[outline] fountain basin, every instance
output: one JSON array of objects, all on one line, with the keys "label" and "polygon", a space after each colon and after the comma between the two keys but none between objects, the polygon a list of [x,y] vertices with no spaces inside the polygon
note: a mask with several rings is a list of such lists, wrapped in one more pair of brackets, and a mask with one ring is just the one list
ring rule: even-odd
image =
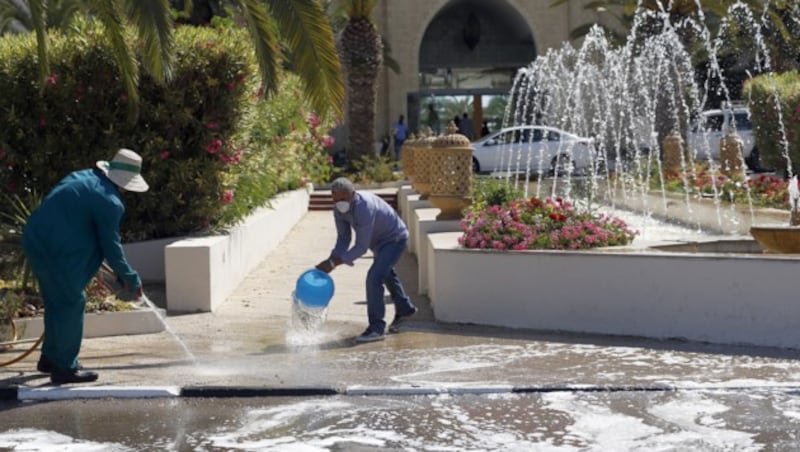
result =
[{"label": "fountain basin", "polygon": [[750,228],[750,233],[759,244],[767,251],[773,253],[788,254],[800,254],[800,227],[794,226],[754,226]]},{"label": "fountain basin", "polygon": [[525,329],[686,340],[726,344],[800,348],[800,309],[793,284],[800,259],[794,256],[761,253],[754,241],[743,240],[739,245],[675,243],[643,249],[616,248],[588,251],[541,251],[507,252],[463,249],[457,242],[460,232],[428,234],[428,293],[437,321],[488,325]]}]

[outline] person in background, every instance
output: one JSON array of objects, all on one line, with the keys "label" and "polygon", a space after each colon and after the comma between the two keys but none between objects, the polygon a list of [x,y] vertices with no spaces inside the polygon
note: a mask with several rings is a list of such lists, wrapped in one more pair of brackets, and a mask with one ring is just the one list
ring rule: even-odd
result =
[{"label": "person in background", "polygon": [[491,132],[488,125],[488,121],[484,120],[482,124],[481,135],[481,137],[484,137],[490,134]]},{"label": "person in background", "polygon": [[125,210],[121,194],[128,191],[145,192],[149,188],[141,173],[142,158],[136,153],[127,149],[120,149],[111,161],[99,161],[96,168],[72,172],[59,182],[30,216],[23,231],[23,246],[27,259],[38,282],[44,302],[44,340],[36,370],[50,374],[51,382],[57,384],[96,381],[98,373],[84,370],[77,359],[81,347],[86,299],[84,289],[105,260],[124,284],[140,298],[143,294],[140,277],[127,262],[120,238],[120,226]]},{"label": "person in background", "polygon": [[[357,192],[349,179],[341,177],[331,183],[332,199],[335,203],[334,217],[337,233],[337,240],[329,257],[315,266],[318,270],[328,273],[341,264],[351,265],[369,249],[373,252],[373,262],[367,273],[366,282],[367,308],[369,325],[363,333],[356,338],[356,342],[369,342],[383,340],[386,334],[384,290],[384,286],[388,289],[395,308],[395,317],[389,328],[392,332],[397,331],[398,326],[418,311],[406,293],[394,268],[406,248],[408,239],[408,231],[405,224],[394,209],[380,197],[368,191]],[[355,233],[355,244],[350,247],[353,229]]]},{"label": "person in background", "polygon": [[395,154],[395,158],[398,162],[400,160],[401,150],[402,146],[408,135],[408,130],[407,126],[404,122],[404,115],[399,115],[398,122],[393,125],[395,145],[394,146]]},{"label": "person in background", "polygon": [[467,113],[465,112],[462,117],[459,123],[459,133],[467,137],[471,142],[474,137],[474,133],[472,121],[469,117]]},{"label": "person in background", "polygon": [[426,121],[427,125],[431,128],[436,135],[439,135],[441,132],[439,122],[439,116],[434,104],[432,103],[428,105],[427,119]]}]

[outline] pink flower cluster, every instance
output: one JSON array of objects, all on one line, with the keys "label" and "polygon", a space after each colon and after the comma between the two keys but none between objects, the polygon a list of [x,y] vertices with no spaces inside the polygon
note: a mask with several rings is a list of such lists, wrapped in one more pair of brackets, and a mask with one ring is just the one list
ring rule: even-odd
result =
[{"label": "pink flower cluster", "polygon": [[491,206],[483,210],[469,213],[461,222],[461,227],[464,233],[459,239],[459,243],[468,248],[522,251],[533,249],[567,249],[574,250],[627,244],[631,242],[635,235],[622,220],[602,215],[595,215],[588,213],[577,213],[571,204],[559,198],[542,200],[534,197],[526,200],[518,200],[499,206]]},{"label": "pink flower cluster", "polygon": [[226,204],[230,204],[233,200],[235,195],[235,191],[232,189],[226,189],[223,193],[221,197],[222,202]]},{"label": "pink flower cluster", "polygon": [[[212,140],[207,144],[205,149],[208,154],[214,155],[218,155],[218,158],[223,162],[227,164],[237,164],[241,162],[244,151],[243,147],[239,147],[234,150],[231,142],[226,143],[222,140],[217,138]],[[161,156],[163,160],[165,157]]]}]

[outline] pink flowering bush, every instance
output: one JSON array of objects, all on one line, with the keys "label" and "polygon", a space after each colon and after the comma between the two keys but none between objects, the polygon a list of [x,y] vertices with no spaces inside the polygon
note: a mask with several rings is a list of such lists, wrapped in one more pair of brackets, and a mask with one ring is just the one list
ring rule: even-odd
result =
[{"label": "pink flowering bush", "polygon": [[542,200],[534,197],[512,201],[499,205],[492,205],[480,210],[470,212],[461,222],[461,228],[464,232],[458,243],[467,248],[507,250],[515,251],[541,249],[575,250],[629,244],[635,235],[622,220],[608,216],[577,212],[571,204],[559,198]]}]

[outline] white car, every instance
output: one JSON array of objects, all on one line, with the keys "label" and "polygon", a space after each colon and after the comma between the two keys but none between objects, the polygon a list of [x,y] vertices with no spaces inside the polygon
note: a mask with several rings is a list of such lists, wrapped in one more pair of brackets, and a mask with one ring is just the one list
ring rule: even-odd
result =
[{"label": "white car", "polygon": [[696,158],[700,161],[707,160],[709,157],[714,160],[720,160],[720,144],[721,140],[729,130],[735,127],[736,132],[743,142],[743,156],[748,166],[752,169],[757,169],[759,165],[758,153],[755,149],[755,143],[749,111],[746,107],[735,107],[722,110],[718,109],[705,111],[700,119],[694,122],[689,131],[687,138],[689,148],[696,152]]},{"label": "white car", "polygon": [[529,167],[532,174],[549,173],[560,174],[585,171],[591,168],[595,152],[593,141],[552,127],[544,126],[517,126],[500,130],[472,143],[473,151],[473,172],[527,172]]}]

